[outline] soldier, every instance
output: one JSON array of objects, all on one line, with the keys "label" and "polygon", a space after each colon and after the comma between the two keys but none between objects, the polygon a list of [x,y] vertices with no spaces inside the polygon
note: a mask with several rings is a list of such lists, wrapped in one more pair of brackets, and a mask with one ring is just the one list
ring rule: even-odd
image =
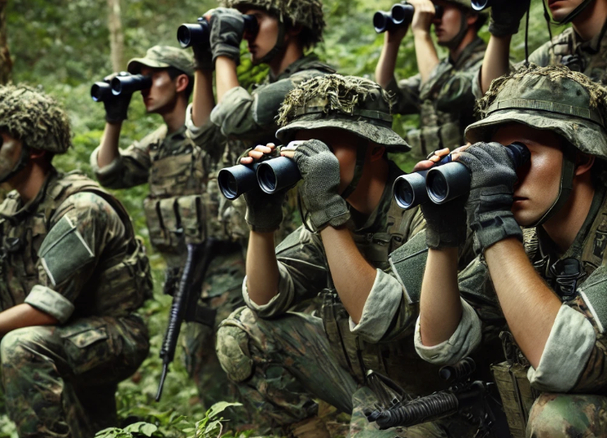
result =
[{"label": "soldier", "polygon": [[[493,367],[513,436],[520,437],[525,434],[525,420],[529,418],[526,434],[531,437],[578,436],[604,436],[607,432],[603,416],[607,403],[605,392],[605,270],[607,219],[604,174],[607,157],[607,89],[592,82],[584,75],[561,66],[525,68],[495,81],[479,106],[484,119],[468,127],[466,135],[472,146],[462,148],[456,156],[471,172],[471,190],[467,200],[454,201],[424,212],[429,228],[450,235],[449,229],[433,221],[442,215],[465,217],[473,230],[480,255],[457,279],[455,268],[457,253],[445,245],[430,249],[423,284],[415,342],[419,354],[432,363],[452,363],[475,349],[489,332],[510,331],[501,335],[509,362]],[[516,169],[504,145],[519,141],[529,148],[531,159],[526,166]],[[460,299],[460,291],[469,304]]]},{"label": "soldier", "polygon": [[[469,0],[409,0],[415,11],[410,25],[414,37],[417,63],[419,74],[398,82],[394,79],[394,71],[399,47],[410,26],[398,26],[395,30],[386,32],[384,45],[375,73],[376,80],[384,88],[395,93],[397,97],[394,112],[402,114],[420,114],[420,128],[409,132],[406,139],[416,153],[426,156],[428,152],[442,148],[454,148],[463,144],[463,133],[466,126],[474,121],[473,113],[474,97],[472,93],[472,85],[487,45],[478,36],[478,32],[486,20],[486,16],[473,11]],[[438,44],[449,49],[449,56],[439,61],[436,49],[430,35],[430,26],[434,23]],[[443,14],[439,19],[435,15],[435,5],[443,7]]]},{"label": "soldier", "polygon": [[148,261],[141,243],[135,236],[128,214],[118,201],[80,173],[61,174],[52,165],[53,155],[66,153],[71,144],[69,123],[66,115],[53,99],[31,88],[6,86],[0,89],[0,180],[13,189],[0,207],[0,321],[2,380],[9,416],[16,424],[19,437],[91,437],[99,429],[116,425],[116,406],[114,396],[118,382],[130,376],[147,356],[149,346],[146,326],[136,312],[153,291]]},{"label": "soldier", "polygon": [[[573,70],[584,73],[594,81],[603,83],[607,81],[607,64],[605,60],[607,52],[607,0],[560,0],[547,2],[552,20],[561,25],[572,23],[569,27],[550,41],[541,46],[529,56],[529,62],[542,66],[562,64]],[[512,35],[518,32],[520,19],[528,9],[529,0],[513,2],[495,2],[492,8],[489,29],[491,34],[489,46],[482,64],[479,81],[475,81],[475,93],[478,97],[488,89],[493,79],[505,74],[509,71],[509,49]]]},{"label": "soldier", "polygon": [[[411,239],[424,243],[423,234],[424,222],[418,208],[405,211],[398,208],[392,197],[392,182],[402,171],[386,157],[386,151],[405,152],[410,148],[391,128],[390,97],[378,84],[362,78],[327,75],[306,81],[288,94],[280,112],[278,138],[285,143],[301,140],[282,149],[281,154],[295,161],[304,180],[299,189],[306,224],[291,234],[274,250],[274,233],[280,222],[281,195],[263,195],[259,189],[247,192],[247,221],[251,227],[243,292],[247,306],[234,312],[218,330],[218,356],[230,379],[238,383],[240,392],[277,425],[288,428],[294,436],[328,436],[316,416],[318,407],[308,398],[310,392],[353,416],[350,434],[367,433],[370,426],[372,436],[395,436],[403,430],[381,432],[369,425],[361,410],[375,401],[368,387],[363,385],[369,368],[388,375],[416,395],[437,389],[436,368],[429,367],[416,356],[412,340],[413,322],[417,314],[416,306],[408,299],[403,286],[391,273],[387,254]],[[409,429],[406,436],[447,436],[447,429],[457,437],[462,425],[454,419],[451,425],[430,423]],[[316,295],[323,297],[323,308],[319,316],[288,311],[294,304]],[[255,147],[242,162],[249,163],[275,151],[274,144]],[[296,391],[294,380],[304,386],[305,392]]]},{"label": "soldier", "polygon": [[142,140],[134,143],[125,150],[120,150],[118,145],[122,122],[126,118],[130,95],[123,100],[106,101],[106,125],[101,144],[91,155],[91,165],[102,186],[117,189],[149,183],[150,192],[143,202],[151,244],[164,258],[167,266],[164,287],[165,293],[173,294],[177,289],[187,256],[186,243],[201,243],[208,239],[215,239],[213,257],[204,282],[199,301],[196,321],[188,321],[185,338],[186,366],[190,375],[196,383],[205,405],[209,406],[217,401],[225,399],[226,378],[219,366],[214,351],[214,340],[216,325],[236,308],[243,304],[240,289],[244,271],[244,252],[241,245],[228,238],[221,215],[223,199],[220,195],[216,180],[216,172],[227,164],[222,157],[225,140],[216,132],[209,132],[193,141],[184,125],[186,108],[193,87],[191,58],[182,50],[166,46],[155,46],[147,51],[146,57],[132,59],[126,67],[130,73],[152,76],[152,87],[141,92],[147,112],[162,115],[164,124]]}]

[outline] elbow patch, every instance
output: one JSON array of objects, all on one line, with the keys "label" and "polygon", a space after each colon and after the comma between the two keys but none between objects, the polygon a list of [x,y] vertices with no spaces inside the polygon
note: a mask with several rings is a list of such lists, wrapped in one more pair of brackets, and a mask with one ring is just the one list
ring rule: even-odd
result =
[{"label": "elbow patch", "polygon": [[389,262],[395,274],[405,290],[405,296],[408,303],[415,304],[419,302],[421,288],[428,252],[426,241],[425,232],[419,232],[405,244],[398,248],[390,254]]},{"label": "elbow patch", "polygon": [[42,243],[39,251],[39,255],[42,265],[53,285],[60,284],[65,280],[73,273],[87,264],[94,259],[94,254],[76,227],[68,217],[64,216],[49,232]]}]

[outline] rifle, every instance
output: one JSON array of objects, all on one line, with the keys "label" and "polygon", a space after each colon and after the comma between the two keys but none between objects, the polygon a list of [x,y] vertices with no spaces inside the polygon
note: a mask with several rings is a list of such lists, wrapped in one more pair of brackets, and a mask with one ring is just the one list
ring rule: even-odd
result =
[{"label": "rifle", "polygon": [[156,401],[160,400],[169,365],[173,361],[182,321],[198,321],[209,325],[209,318],[214,321],[215,311],[208,309],[199,309],[197,303],[204,278],[213,256],[213,248],[216,241],[212,238],[208,238],[203,243],[195,244],[187,243],[187,258],[177,291],[174,296],[170,312],[168,325],[160,352],[160,356],[163,362],[163,369],[156,397]]},{"label": "rifle", "polygon": [[[470,376],[476,368],[475,362],[468,356],[453,366],[444,366],[439,371],[440,378],[452,384],[449,389],[414,399],[404,394],[403,390],[394,390],[395,383],[385,377],[370,371],[367,377],[371,387],[380,401],[384,405],[373,409],[368,409],[364,412],[369,422],[376,422],[381,430],[399,426],[408,427],[454,415],[461,414],[469,421],[478,425],[478,429],[475,437],[482,438],[492,437],[501,438],[510,438],[508,424],[500,402],[492,395],[494,383],[470,380]],[[391,401],[386,402],[385,386],[388,386],[391,396]]]}]

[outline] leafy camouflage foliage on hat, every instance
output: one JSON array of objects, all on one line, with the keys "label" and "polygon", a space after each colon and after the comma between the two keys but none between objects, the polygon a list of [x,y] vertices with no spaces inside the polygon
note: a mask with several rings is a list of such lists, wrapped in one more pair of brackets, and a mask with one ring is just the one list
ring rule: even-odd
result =
[{"label": "leafy camouflage foliage on hat", "polygon": [[323,15],[322,2],[319,0],[220,0],[221,6],[238,9],[241,13],[250,7],[263,9],[277,16],[282,23],[289,21],[293,24],[299,24],[308,30],[309,37],[307,39],[313,45],[321,41],[324,29],[326,24]]},{"label": "leafy camouflage foliage on hat", "polygon": [[6,131],[11,137],[21,140],[26,146],[59,154],[65,153],[71,145],[71,132],[69,120],[66,113],[53,98],[33,88],[26,86],[6,85],[8,86],[0,86],[0,131]]}]

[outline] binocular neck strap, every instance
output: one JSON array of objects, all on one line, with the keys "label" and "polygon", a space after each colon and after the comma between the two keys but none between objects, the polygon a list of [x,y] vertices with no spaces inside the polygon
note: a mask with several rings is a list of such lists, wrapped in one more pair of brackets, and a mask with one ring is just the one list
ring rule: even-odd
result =
[{"label": "binocular neck strap", "polygon": [[30,148],[25,145],[22,145],[22,149],[21,154],[18,161],[13,169],[6,175],[0,178],[0,184],[8,181],[22,170],[26,166],[28,162]]},{"label": "binocular neck strap", "polygon": [[549,219],[564,206],[568,199],[573,187],[573,181],[575,173],[575,150],[569,147],[565,147],[563,150],[563,159],[562,168],[559,191],[558,195],[555,201],[542,217],[534,224],[532,226],[537,227],[544,223]]},{"label": "binocular neck strap", "polygon": [[345,189],[341,195],[343,199],[347,199],[355,190],[362,175],[364,167],[367,149],[367,145],[365,141],[365,144],[359,143],[357,146],[357,153],[356,162],[355,166],[354,173],[352,180],[349,184]]},{"label": "binocular neck strap", "polygon": [[286,31],[285,24],[281,21],[279,21],[278,26],[278,32],[277,39],[276,43],[272,49],[258,61],[254,63],[256,64],[269,63],[275,56],[284,50],[285,46],[285,39]]}]

